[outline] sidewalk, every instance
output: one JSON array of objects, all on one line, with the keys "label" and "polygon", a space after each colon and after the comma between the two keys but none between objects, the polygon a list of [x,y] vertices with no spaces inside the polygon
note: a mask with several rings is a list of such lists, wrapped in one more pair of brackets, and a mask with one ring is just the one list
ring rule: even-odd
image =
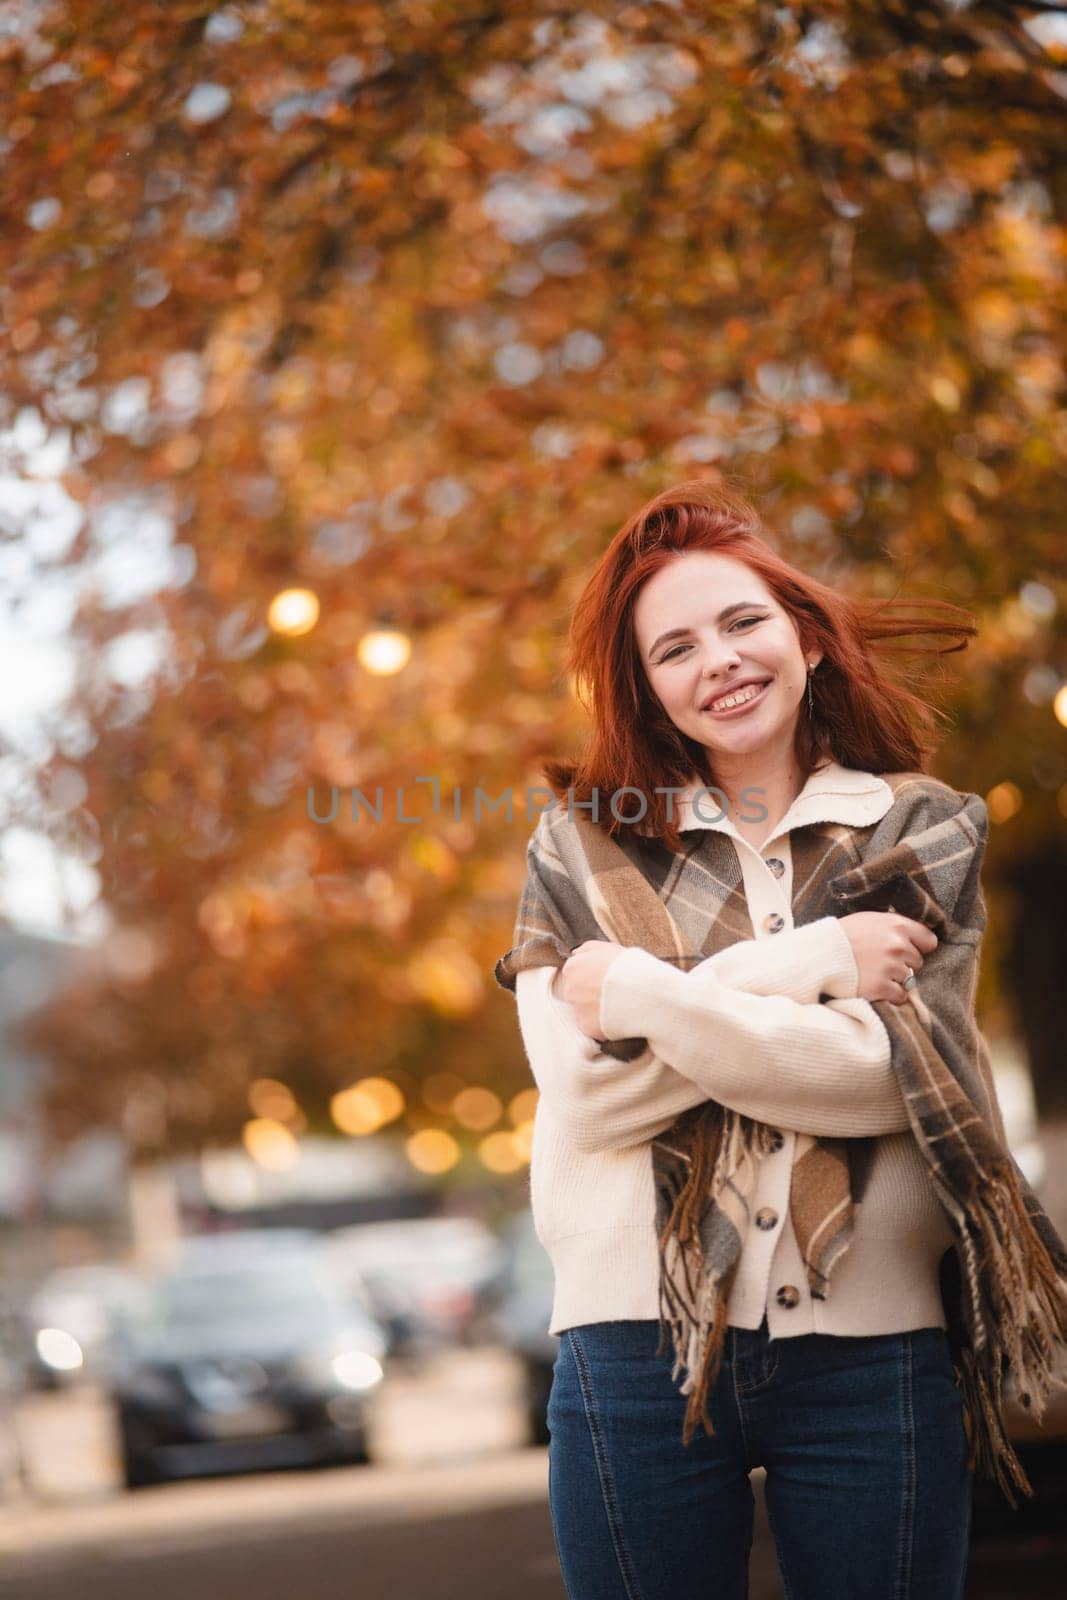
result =
[{"label": "sidewalk", "polygon": [[158,1552],[227,1541],[238,1528],[292,1524],[306,1534],[319,1522],[335,1522],[339,1513],[357,1514],[360,1520],[380,1525],[389,1521],[450,1517],[525,1502],[547,1503],[547,1449],[525,1449],[449,1465],[375,1466],[310,1473],[274,1473],[172,1484],[133,1493],[107,1492],[81,1499],[46,1502],[26,1496],[0,1505],[0,1556],[39,1554],[44,1561],[69,1561],[72,1552],[121,1545],[131,1553],[142,1542]]}]

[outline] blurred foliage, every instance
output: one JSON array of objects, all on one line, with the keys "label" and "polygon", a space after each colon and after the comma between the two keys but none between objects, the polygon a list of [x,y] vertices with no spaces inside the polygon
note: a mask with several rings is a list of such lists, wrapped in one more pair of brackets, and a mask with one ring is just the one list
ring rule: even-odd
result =
[{"label": "blurred foliage", "polygon": [[[1067,63],[1057,6],[989,3],[593,3],[271,0],[229,6],[65,3],[6,7],[0,43],[6,225],[0,243],[0,417],[28,475],[44,456],[78,510],[68,539],[28,538],[37,570],[78,574],[78,683],[23,817],[94,862],[116,929],[37,1030],[57,1065],[51,1115],[61,1138],[93,1122],[117,1123],[146,1151],[230,1137],[245,1118],[251,1078],[282,1078],[320,1125],[331,1093],[362,1073],[386,1073],[408,1088],[408,1127],[441,1119],[418,1105],[419,1078],[432,1069],[512,1093],[527,1081],[510,1001],[493,991],[491,963],[509,942],[541,756],[577,746],[582,722],[559,664],[569,606],[613,529],[645,498],[678,478],[727,472],[757,496],[783,553],[828,582],[949,598],[977,612],[981,638],[929,685],[956,719],[936,770],[960,788],[1016,783],[1023,803],[995,836],[990,872],[1054,846],[1067,768],[1051,700],[1062,677],[1065,231],[1064,109]],[[384,624],[411,636],[411,664],[384,678],[359,665],[359,639]],[[267,628],[271,597],[295,585],[318,595],[320,621],[298,637]],[[382,823],[347,819],[349,786],[386,797]],[[476,785],[515,794],[515,814],[473,815]],[[342,789],[336,822],[309,820],[308,787],[325,815],[331,784]]]}]

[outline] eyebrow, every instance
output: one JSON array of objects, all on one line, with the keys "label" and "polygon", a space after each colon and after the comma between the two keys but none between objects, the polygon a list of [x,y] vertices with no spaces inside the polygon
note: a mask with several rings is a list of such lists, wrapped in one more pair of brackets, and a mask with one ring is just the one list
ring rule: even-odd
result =
[{"label": "eyebrow", "polygon": [[[715,620],[720,623],[736,612],[753,608],[765,607],[765,602],[755,601],[744,601],[732,604],[721,611]],[[662,644],[677,637],[688,635],[692,630],[688,627],[680,627],[668,631],[659,636],[647,652],[650,658]]]}]

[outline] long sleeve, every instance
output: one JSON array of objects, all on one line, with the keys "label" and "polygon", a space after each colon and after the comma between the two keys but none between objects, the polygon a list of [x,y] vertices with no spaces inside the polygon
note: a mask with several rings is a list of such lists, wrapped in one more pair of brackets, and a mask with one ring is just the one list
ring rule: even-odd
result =
[{"label": "long sleeve", "polygon": [[823,995],[839,998],[855,997],[858,986],[858,971],[850,942],[837,916],[829,917],[761,939],[740,940],[695,966],[689,974],[698,988],[707,976],[727,986],[760,995],[784,995],[799,1003],[817,1002]]},{"label": "long sleeve", "polygon": [[650,1139],[671,1126],[682,1112],[707,1100],[706,1092],[659,1060],[650,1049],[631,1062],[622,1063],[602,1052],[596,1042],[582,1032],[574,1019],[573,1008],[556,996],[552,987],[558,968],[546,966],[519,971],[516,982],[518,1014],[524,1047],[543,1104],[550,1109],[572,1145],[583,1154],[628,1147]]},{"label": "long sleeve", "polygon": [[[709,1099],[708,1088],[679,1072],[651,1048],[627,1064],[605,1054],[577,1025],[572,1007],[558,997],[553,984],[559,968],[544,966],[519,972],[516,988],[521,1032],[533,1075],[541,1094],[565,1128],[572,1143],[583,1153],[634,1145],[662,1133],[684,1111]],[[800,1009],[814,1009],[820,995],[855,996],[858,976],[850,944],[837,918],[828,918],[766,939],[740,941],[699,964],[687,976],[695,991],[710,983],[716,994],[727,984],[752,996],[785,996]],[[870,1010],[870,1032],[883,1038],[888,1061],[888,1039],[878,1018]],[[793,1126],[784,1118],[766,1117],[784,1126]]]},{"label": "long sleeve", "polygon": [[814,1135],[856,1137],[902,1131],[911,1124],[891,1065],[888,1033],[870,1003],[857,998],[838,998],[811,1006],[779,993],[764,995],[739,992],[710,971],[683,973],[639,948],[627,948],[607,972],[601,996],[601,1021],[604,1039],[645,1038],[652,1052],[712,1099],[758,1120]]}]

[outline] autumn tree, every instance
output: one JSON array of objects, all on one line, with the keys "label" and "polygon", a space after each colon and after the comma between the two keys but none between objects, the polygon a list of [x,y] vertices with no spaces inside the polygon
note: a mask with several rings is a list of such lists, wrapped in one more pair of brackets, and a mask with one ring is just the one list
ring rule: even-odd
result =
[{"label": "autumn tree", "polygon": [[[75,586],[78,681],[23,815],[94,862],[115,930],[38,1030],[57,1067],[51,1110],[60,1134],[98,1120],[163,1150],[233,1136],[254,1077],[283,1079],[318,1126],[333,1090],[370,1071],[393,1077],[407,1093],[407,1125],[445,1121],[442,1084],[491,1083],[505,1098],[528,1085],[510,1003],[492,989],[491,963],[508,942],[542,758],[577,746],[583,723],[560,664],[567,613],[594,558],[634,505],[677,478],[725,472],[755,495],[784,554],[820,577],[870,593],[936,595],[974,610],[982,631],[965,658],[928,686],[954,719],[936,771],[991,798],[994,902],[984,1003],[1012,1021],[1009,953],[1023,917],[1010,886],[1058,861],[1067,769],[1052,703],[1061,683],[1064,232],[1064,8],[1053,5],[860,3],[487,4],[473,0],[267,0],[224,6],[63,1],[10,28],[2,42],[6,133],[0,314],[8,470],[52,475],[52,518],[6,528]],[[1050,1082],[1050,1043],[1022,1007],[1017,1015]],[[411,658],[397,671],[376,652],[389,630]],[[381,822],[348,800],[383,791]],[[513,815],[474,802],[512,792]]]}]

